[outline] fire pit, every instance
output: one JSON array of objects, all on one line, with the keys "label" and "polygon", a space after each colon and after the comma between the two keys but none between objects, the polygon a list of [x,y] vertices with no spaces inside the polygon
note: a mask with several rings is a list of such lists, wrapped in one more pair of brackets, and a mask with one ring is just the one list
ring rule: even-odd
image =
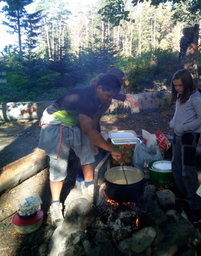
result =
[{"label": "fire pit", "polygon": [[[199,239],[199,231],[179,212],[175,210],[175,201],[170,190],[160,191],[160,195],[156,190],[155,186],[148,184],[144,184],[142,193],[138,201],[127,202],[112,200],[107,196],[106,182],[102,180],[98,172],[103,164],[108,158],[110,154],[107,154],[95,169],[95,189],[94,191],[93,204],[82,197],[76,199],[70,204],[63,224],[55,230],[49,245],[50,256],[63,255],[75,255],[79,256],[90,255],[104,255],[108,256],[115,255],[123,255],[127,256],[132,255],[174,255],[182,249],[188,252],[188,248],[183,248],[188,244],[195,249],[195,238]],[[108,163],[107,169],[111,169]],[[189,255],[193,255],[189,251]]]},{"label": "fire pit", "polygon": [[118,202],[109,198],[106,193],[106,183],[103,183],[100,188],[99,193],[99,200],[96,209],[96,218],[104,224],[103,229],[112,231],[114,229],[123,229],[132,232],[139,229],[140,227],[140,216],[142,211],[141,210],[137,205],[136,203],[132,202]]}]

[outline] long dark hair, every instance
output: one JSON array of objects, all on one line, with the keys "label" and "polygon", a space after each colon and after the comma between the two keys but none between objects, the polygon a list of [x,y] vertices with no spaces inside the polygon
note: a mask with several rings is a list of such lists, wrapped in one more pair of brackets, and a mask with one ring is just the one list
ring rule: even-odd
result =
[{"label": "long dark hair", "polygon": [[[171,84],[172,90],[171,98],[171,102],[173,102],[173,103],[179,98],[180,103],[184,103],[188,100],[190,96],[193,92],[195,90],[193,80],[191,75],[189,71],[185,69],[180,69],[173,75]],[[176,92],[175,87],[173,81],[180,79],[181,79],[182,84],[184,88],[183,94],[178,96],[177,90]]]}]

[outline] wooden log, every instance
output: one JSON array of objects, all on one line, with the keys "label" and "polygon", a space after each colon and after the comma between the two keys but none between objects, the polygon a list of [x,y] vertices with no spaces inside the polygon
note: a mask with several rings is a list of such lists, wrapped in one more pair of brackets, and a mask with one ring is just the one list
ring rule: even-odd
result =
[{"label": "wooden log", "polygon": [[43,150],[37,149],[36,151],[16,161],[5,166],[1,169],[0,170],[0,194],[1,194],[7,190],[12,188],[21,183],[21,182],[34,175],[46,167],[47,167],[47,156]]}]

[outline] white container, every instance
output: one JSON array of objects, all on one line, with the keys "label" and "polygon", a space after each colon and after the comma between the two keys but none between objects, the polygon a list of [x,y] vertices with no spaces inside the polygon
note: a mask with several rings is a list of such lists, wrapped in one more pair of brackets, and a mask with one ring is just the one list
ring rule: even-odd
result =
[{"label": "white container", "polygon": [[137,136],[137,135],[134,131],[130,130],[125,130],[121,131],[110,131],[108,134],[109,138],[111,139],[112,143],[116,145],[125,144],[136,144],[138,139]]}]

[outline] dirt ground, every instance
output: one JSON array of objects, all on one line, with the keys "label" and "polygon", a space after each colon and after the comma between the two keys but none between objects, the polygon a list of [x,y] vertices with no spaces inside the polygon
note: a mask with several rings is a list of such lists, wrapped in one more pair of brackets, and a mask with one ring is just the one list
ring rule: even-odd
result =
[{"label": "dirt ground", "polygon": [[[49,206],[51,199],[48,177],[48,170],[47,168],[23,182],[19,185],[4,193],[0,197],[0,255],[3,256],[47,256],[47,246],[54,229],[50,223],[49,212]],[[26,120],[15,122],[0,122],[0,169],[5,166],[33,152],[37,147],[39,139],[40,129],[38,120],[30,121]],[[174,107],[170,106],[159,111],[145,111],[137,114],[129,115],[110,116],[104,116],[101,121],[101,129],[106,132],[114,130],[134,130],[140,136],[143,128],[144,129],[151,133],[155,133],[159,130],[165,134],[171,136],[172,132],[169,128],[168,123],[172,118],[174,111]],[[43,224],[40,229],[35,232],[28,235],[22,235],[16,232],[12,222],[13,215],[16,213],[17,205],[16,207],[17,198],[30,194],[35,194],[35,193],[39,195],[43,201],[42,208],[44,212]],[[63,188],[61,201],[63,201],[68,194],[74,183],[76,172],[71,177],[67,177]],[[76,160],[76,158],[72,153],[71,162],[68,168],[71,168]]]},{"label": "dirt ground", "polygon": [[[0,121],[0,168],[25,156],[33,152],[37,147],[39,139],[40,132],[39,121],[35,120],[30,121],[28,120],[24,120],[20,121],[16,121],[8,122]],[[144,111],[137,114],[127,115],[123,114],[117,115],[119,116],[114,115],[104,116],[101,121],[101,130],[107,132],[117,130],[133,130],[138,134],[136,135],[141,135],[143,129],[144,129],[151,133],[155,133],[159,130],[166,135],[172,135],[172,131],[169,127],[168,123],[171,119],[173,115],[174,111],[174,106],[170,106],[170,107],[162,109],[158,111]]]}]

